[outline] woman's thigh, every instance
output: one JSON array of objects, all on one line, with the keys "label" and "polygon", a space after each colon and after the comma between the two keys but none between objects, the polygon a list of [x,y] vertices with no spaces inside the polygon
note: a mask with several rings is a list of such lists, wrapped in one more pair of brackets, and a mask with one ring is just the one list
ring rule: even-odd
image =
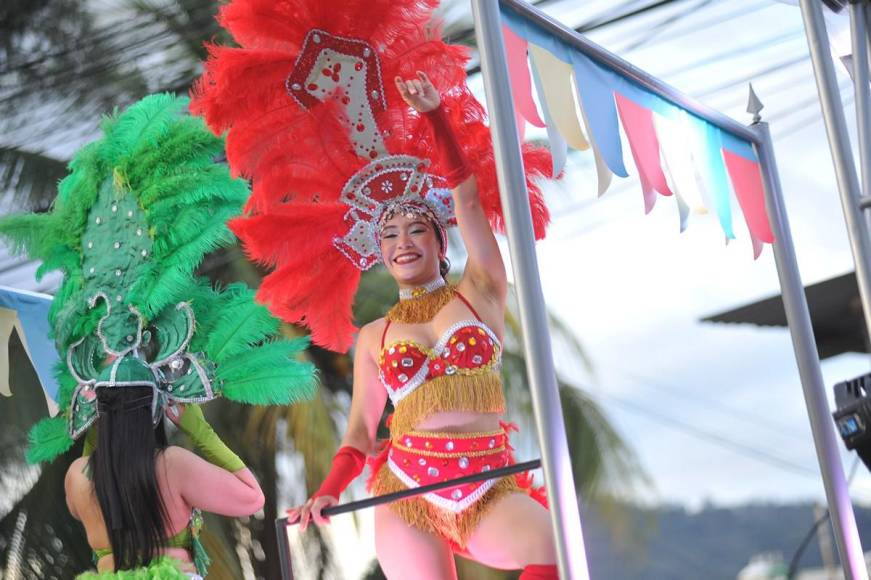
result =
[{"label": "woman's thigh", "polygon": [[375,537],[376,551],[379,563],[387,578],[391,580],[400,580],[412,578],[422,580],[457,580],[456,571],[452,551],[447,542],[435,536],[412,527],[385,506],[378,506],[375,512]]},{"label": "woman's thigh", "polygon": [[466,553],[470,558],[490,567],[504,569],[519,569],[531,564],[556,564],[556,554],[549,514],[543,506],[521,491],[502,496],[487,512],[467,543]]}]

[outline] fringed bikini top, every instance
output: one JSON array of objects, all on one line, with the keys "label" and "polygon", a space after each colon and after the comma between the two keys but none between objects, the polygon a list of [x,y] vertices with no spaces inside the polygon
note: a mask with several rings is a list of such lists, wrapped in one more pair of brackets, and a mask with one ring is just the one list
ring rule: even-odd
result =
[{"label": "fringed bikini top", "polygon": [[382,335],[379,368],[380,379],[395,407],[390,433],[395,437],[413,429],[416,424],[431,414],[443,411],[504,412],[504,400],[499,372],[501,361],[501,344],[493,331],[486,325],[466,298],[454,289],[455,294],[469,309],[476,319],[459,321],[446,330],[434,347],[429,348],[411,340],[399,340],[385,345],[386,334],[391,322],[387,321]]}]

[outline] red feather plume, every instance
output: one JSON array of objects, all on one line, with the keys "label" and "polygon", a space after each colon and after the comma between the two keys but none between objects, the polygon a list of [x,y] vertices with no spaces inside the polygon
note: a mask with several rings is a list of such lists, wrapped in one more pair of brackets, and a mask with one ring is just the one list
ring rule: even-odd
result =
[{"label": "red feather plume", "polygon": [[[392,78],[409,78],[422,69],[443,95],[443,102],[476,178],[481,202],[494,229],[503,231],[503,216],[498,192],[493,148],[484,110],[465,85],[467,48],[446,44],[431,16],[437,0],[235,0],[222,7],[218,19],[241,47],[208,46],[209,57],[192,93],[192,111],[203,116],[214,133],[227,133],[227,156],[232,172],[252,180],[252,194],[246,207],[247,215],[230,222],[251,260],[272,268],[257,295],[277,317],[309,327],[314,343],[342,353],[351,346],[354,330],[351,307],[361,271],[332,244],[348,230],[344,217],[349,208],[338,199],[346,181],[372,160],[358,155],[349,134],[340,90],[308,109],[289,94],[287,85],[311,29],[320,29],[333,36],[363,40],[377,52],[386,110],[375,111],[375,120],[388,152],[431,159],[430,173],[446,174],[436,156],[430,124],[401,100]],[[523,155],[536,238],[543,238],[549,216],[535,178],[549,177],[552,165],[548,151],[524,144]]]}]

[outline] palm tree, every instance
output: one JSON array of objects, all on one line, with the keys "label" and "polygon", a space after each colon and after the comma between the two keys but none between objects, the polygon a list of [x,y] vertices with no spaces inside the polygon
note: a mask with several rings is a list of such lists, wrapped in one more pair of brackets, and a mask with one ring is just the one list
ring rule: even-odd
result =
[{"label": "palm tree", "polygon": [[[100,114],[114,107],[123,107],[149,93],[166,90],[185,93],[199,70],[205,39],[226,40],[213,17],[219,4],[211,0],[119,0],[110,13],[95,11],[107,4],[74,0],[8,0],[0,10],[0,212],[47,209],[56,194],[55,184],[66,172],[66,160],[75,149],[94,137]],[[209,578],[277,578],[277,544],[271,523],[278,514],[280,495],[296,483],[281,481],[281,465],[291,459],[301,466],[306,490],[296,489],[297,500],[313,492],[328,470],[340,435],[339,417],[346,416],[351,384],[351,358],[313,347],[308,354],[318,366],[323,387],[317,401],[291,407],[253,408],[219,400],[206,408],[210,421],[260,478],[268,499],[262,516],[237,520],[208,517],[205,541],[214,561]],[[29,577],[69,577],[90,565],[89,552],[79,524],[70,518],[63,501],[63,476],[76,450],[38,472],[22,462],[27,428],[44,413],[41,395],[29,364],[13,365],[15,397],[0,402],[0,443],[0,473],[13,475],[0,479],[0,497],[9,498],[9,506],[0,504],[0,570]],[[570,379],[560,383],[576,482],[586,499],[606,500],[610,492],[642,477],[633,456],[597,405]],[[503,372],[511,418],[521,424],[524,434],[518,446],[533,453],[531,406],[515,306],[511,305],[507,320]],[[384,271],[373,271],[364,275],[354,314],[361,325],[382,315],[395,300],[396,288]],[[263,274],[246,261],[237,247],[214,254],[205,261],[200,271],[222,284],[240,280],[257,287]],[[307,534],[306,558],[323,578],[331,575],[335,560],[327,541],[317,533]],[[565,353],[590,366],[572,333],[552,318],[553,337]],[[460,564],[462,577],[507,578],[502,572],[487,571],[465,561]],[[446,29],[454,39],[471,43],[467,27],[448,21]],[[27,361],[13,348],[13,361]],[[286,327],[287,334],[300,333],[298,329]]]}]

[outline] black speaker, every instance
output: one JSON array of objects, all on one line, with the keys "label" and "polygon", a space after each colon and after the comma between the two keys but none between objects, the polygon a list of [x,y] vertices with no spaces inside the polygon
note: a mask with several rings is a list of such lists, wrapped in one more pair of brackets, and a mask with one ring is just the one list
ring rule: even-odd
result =
[{"label": "black speaker", "polygon": [[853,379],[836,384],[834,388],[835,400],[837,408],[833,415],[838,430],[847,448],[856,451],[867,467],[871,470],[871,425],[871,373]]}]

